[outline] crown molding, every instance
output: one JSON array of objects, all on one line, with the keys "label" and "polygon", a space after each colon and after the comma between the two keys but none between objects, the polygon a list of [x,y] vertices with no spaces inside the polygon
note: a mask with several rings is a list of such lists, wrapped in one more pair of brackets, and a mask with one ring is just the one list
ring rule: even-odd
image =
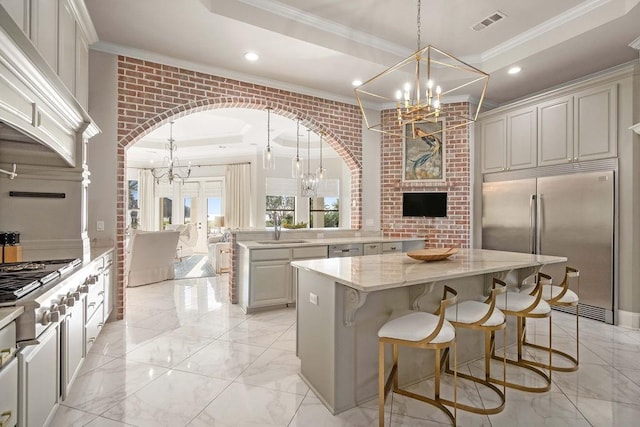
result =
[{"label": "crown molding", "polygon": [[579,5],[560,14],[492,48],[487,50],[481,54],[482,62],[487,61],[532,40],[533,40],[580,17],[597,9],[611,2],[613,0],[587,0]]},{"label": "crown molding", "polygon": [[72,10],[77,22],[90,45],[99,41],[98,35],[85,4],[84,0],[69,0],[69,4]]},{"label": "crown molding", "polygon": [[306,87],[276,80],[262,78],[257,76],[195,62],[178,59],[173,57],[139,49],[132,48],[116,44],[99,41],[89,48],[93,50],[116,55],[121,55],[154,62],[200,72],[216,76],[269,87],[338,102],[353,105],[357,105],[355,97],[350,98],[329,92],[316,90]]},{"label": "crown molding", "polygon": [[640,50],[640,37],[639,37],[627,45],[630,47],[636,50]]},{"label": "crown molding", "polygon": [[292,21],[298,22],[302,24],[366,46],[402,57],[411,55],[414,51],[405,47],[381,38],[371,34],[356,30],[344,25],[328,20],[319,17],[275,0],[237,0],[240,2]]}]

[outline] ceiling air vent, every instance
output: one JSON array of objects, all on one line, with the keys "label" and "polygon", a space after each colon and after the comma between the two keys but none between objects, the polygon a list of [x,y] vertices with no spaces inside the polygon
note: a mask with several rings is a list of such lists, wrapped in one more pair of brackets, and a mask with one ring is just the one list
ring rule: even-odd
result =
[{"label": "ceiling air vent", "polygon": [[491,25],[505,18],[507,16],[498,10],[471,27],[475,31],[481,31],[485,29]]}]

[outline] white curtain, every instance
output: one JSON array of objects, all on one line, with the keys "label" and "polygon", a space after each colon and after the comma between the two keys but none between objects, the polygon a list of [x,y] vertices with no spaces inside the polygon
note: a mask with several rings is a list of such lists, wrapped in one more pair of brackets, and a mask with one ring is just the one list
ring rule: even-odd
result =
[{"label": "white curtain", "polygon": [[140,176],[140,193],[139,197],[140,209],[140,229],[144,231],[151,231],[155,230],[154,196],[154,179],[150,170],[142,169]]},{"label": "white curtain", "polygon": [[242,229],[250,227],[251,191],[250,180],[251,176],[249,164],[236,164],[227,166],[225,185],[225,198],[224,202],[225,208],[225,226],[231,228],[238,228]]}]

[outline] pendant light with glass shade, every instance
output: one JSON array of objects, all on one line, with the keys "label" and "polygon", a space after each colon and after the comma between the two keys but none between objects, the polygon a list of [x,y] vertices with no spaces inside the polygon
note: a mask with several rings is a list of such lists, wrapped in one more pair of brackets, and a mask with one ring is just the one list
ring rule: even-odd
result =
[{"label": "pendant light with glass shade", "polygon": [[316,177],[318,182],[319,182],[323,181],[326,170],[323,166],[323,153],[322,149],[323,141],[323,135],[321,132],[320,137],[320,156],[319,165],[316,171]]},{"label": "pendant light with glass shade", "polygon": [[267,114],[267,144],[263,151],[263,168],[272,170],[275,169],[275,157],[272,148],[270,144],[270,137],[271,129],[270,124],[271,108],[266,106]]},{"label": "pendant light with glass shade", "polygon": [[315,174],[310,172],[310,136],[311,130],[307,130],[308,134],[307,149],[307,168],[306,173],[303,174],[300,181],[301,196],[315,198],[317,193],[317,186],[318,182]]},{"label": "pendant light with glass shade", "polygon": [[303,173],[303,159],[300,157],[299,152],[300,125],[300,119],[297,119],[296,136],[296,156],[292,160],[292,178],[301,178]]}]

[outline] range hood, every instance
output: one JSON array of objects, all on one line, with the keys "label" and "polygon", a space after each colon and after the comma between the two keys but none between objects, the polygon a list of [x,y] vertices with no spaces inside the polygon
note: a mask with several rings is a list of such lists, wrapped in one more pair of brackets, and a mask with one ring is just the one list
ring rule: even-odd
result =
[{"label": "range hood", "polygon": [[11,162],[16,163],[41,164],[53,166],[81,167],[83,160],[83,144],[100,131],[89,116],[55,72],[46,62],[27,37],[4,9],[0,6],[0,162],[4,164]]}]

